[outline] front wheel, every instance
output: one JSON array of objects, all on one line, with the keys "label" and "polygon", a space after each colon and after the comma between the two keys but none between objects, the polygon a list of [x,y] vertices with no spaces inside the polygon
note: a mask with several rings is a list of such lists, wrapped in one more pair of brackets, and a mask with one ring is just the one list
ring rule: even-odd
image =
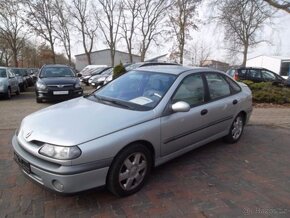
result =
[{"label": "front wheel", "polygon": [[137,192],[142,188],[146,181],[150,173],[152,165],[152,156],[150,152],[147,147],[141,144],[133,144],[122,151],[117,156],[113,162],[110,168],[107,179],[107,188],[114,194],[118,196],[127,196]]},{"label": "front wheel", "polygon": [[244,116],[243,118],[242,114],[239,114],[234,120],[231,126],[229,134],[224,138],[226,142],[230,143],[234,143],[238,141],[240,138],[243,132],[244,126]]}]

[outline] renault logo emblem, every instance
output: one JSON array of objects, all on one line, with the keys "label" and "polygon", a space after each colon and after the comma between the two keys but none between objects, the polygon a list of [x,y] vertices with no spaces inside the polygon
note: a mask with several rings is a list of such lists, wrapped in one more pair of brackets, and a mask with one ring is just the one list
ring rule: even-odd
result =
[{"label": "renault logo emblem", "polygon": [[25,136],[25,139],[28,139],[31,135],[33,131],[28,132]]}]

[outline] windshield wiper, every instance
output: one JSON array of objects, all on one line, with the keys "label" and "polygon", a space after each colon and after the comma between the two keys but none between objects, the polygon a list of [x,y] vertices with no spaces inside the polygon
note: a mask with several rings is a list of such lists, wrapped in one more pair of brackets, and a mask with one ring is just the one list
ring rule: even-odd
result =
[{"label": "windshield wiper", "polygon": [[135,109],[135,108],[131,106],[124,102],[117,100],[106,98],[96,95],[92,95],[99,101],[104,102],[108,102],[108,103],[123,107],[124,108],[131,109]]}]

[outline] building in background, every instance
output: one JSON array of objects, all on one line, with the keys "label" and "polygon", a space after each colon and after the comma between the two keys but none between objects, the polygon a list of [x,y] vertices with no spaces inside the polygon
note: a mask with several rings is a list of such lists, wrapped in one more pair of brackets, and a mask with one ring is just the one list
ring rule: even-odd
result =
[{"label": "building in background", "polygon": [[207,60],[203,61],[203,62],[201,66],[203,67],[207,67],[219,70],[226,72],[229,68],[229,64],[227,63],[222,62],[214,60]]},{"label": "building in background", "polygon": [[[91,53],[91,59],[92,65],[104,65],[111,66],[111,62],[110,49],[106,49],[97,51]],[[76,68],[79,72],[81,70],[88,65],[87,57],[85,53],[81,54],[75,55],[76,63]],[[116,50],[115,53],[115,58],[114,62],[115,64],[119,64],[121,61],[123,64],[131,62],[130,61],[128,53]],[[141,58],[141,57],[137,55],[133,55],[133,63],[140,62]]]},{"label": "building in background", "polygon": [[274,72],[286,78],[289,76],[290,76],[290,57],[274,56],[267,56],[262,55],[255,57],[247,60],[246,65],[248,67],[260,67],[265,68]]}]

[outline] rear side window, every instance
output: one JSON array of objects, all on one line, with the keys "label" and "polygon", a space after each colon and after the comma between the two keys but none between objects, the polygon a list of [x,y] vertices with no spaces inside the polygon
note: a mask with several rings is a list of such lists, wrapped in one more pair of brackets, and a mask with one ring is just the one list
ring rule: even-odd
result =
[{"label": "rear side window", "polygon": [[233,95],[234,94],[240,92],[241,90],[240,86],[235,82],[231,79],[227,77],[225,77],[226,81],[230,84],[230,87]]},{"label": "rear side window", "polygon": [[259,70],[251,69],[249,70],[248,71],[248,77],[253,78],[261,78],[261,74]]},{"label": "rear side window", "polygon": [[239,72],[240,77],[241,76],[245,76],[247,72],[247,70],[245,69],[240,69]]},{"label": "rear side window", "polygon": [[206,73],[205,76],[208,84],[210,97],[212,100],[220,98],[227,96],[231,94],[231,91],[229,83],[226,81],[224,77],[216,73]]}]

